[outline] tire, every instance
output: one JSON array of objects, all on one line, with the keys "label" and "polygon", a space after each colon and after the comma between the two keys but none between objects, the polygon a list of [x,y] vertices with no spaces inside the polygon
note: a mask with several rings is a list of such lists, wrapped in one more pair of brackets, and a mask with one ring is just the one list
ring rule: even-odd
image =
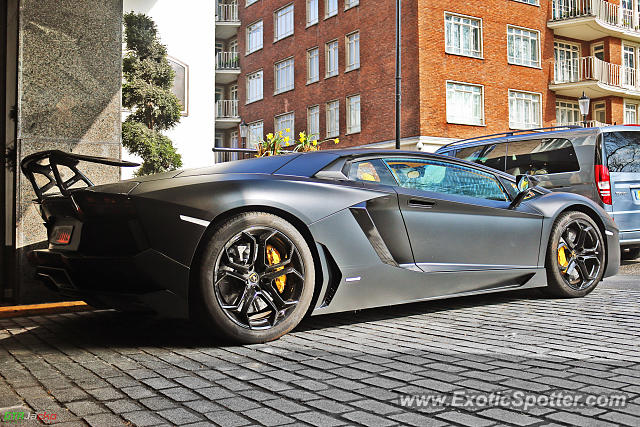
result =
[{"label": "tire", "polygon": [[569,211],[560,215],[552,228],[546,258],[546,263],[548,286],[542,290],[552,296],[568,298],[573,297],[582,297],[593,291],[604,275],[606,254],[606,247],[600,229],[588,215],[577,211]]},{"label": "tire", "polygon": [[207,243],[201,258],[196,293],[196,317],[214,334],[240,344],[261,343],[277,339],[298,325],[307,312],[313,298],[315,282],[315,271],[312,253],[303,236],[293,225],[276,215],[260,212],[249,212],[234,216],[219,226]]},{"label": "tire", "polygon": [[622,249],[621,250],[621,259],[626,261],[628,260],[632,260],[637,259],[640,255],[640,248],[630,248],[626,250]]}]

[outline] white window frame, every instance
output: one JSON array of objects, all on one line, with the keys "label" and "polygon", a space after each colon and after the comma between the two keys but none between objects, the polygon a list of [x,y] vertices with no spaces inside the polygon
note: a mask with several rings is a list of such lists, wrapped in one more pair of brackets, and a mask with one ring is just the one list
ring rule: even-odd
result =
[{"label": "white window frame", "polygon": [[[445,97],[446,107],[446,117],[447,123],[456,124],[476,126],[485,126],[485,96],[484,85],[458,81],[447,80],[445,84],[445,89],[446,93]],[[453,107],[449,105],[449,86],[451,85],[466,86],[480,88],[480,98],[481,116],[477,120],[472,117],[474,116],[459,116],[454,114]]]},{"label": "white window frame", "polygon": [[247,7],[259,1],[257,0],[246,0],[246,4],[245,7]]},{"label": "white window frame", "polygon": [[[347,126],[346,134],[353,134],[361,132],[361,94],[355,94],[346,97],[346,128]],[[351,101],[355,98],[357,98],[357,123],[354,123],[352,111],[353,106]]]},{"label": "white window frame", "polygon": [[[556,125],[560,126],[565,125],[576,125],[582,121],[578,102],[577,101],[562,99],[556,99]],[[565,121],[559,120],[559,112],[564,110],[578,120],[573,120]]]},{"label": "white window frame", "polygon": [[[325,42],[325,78],[328,78],[336,76],[339,74],[339,44],[337,39]],[[335,45],[335,52],[334,56],[335,62],[335,69],[330,70],[329,66],[331,61],[329,60],[331,52],[330,45]]]},{"label": "white window frame", "polygon": [[[319,21],[319,0],[306,0],[306,26],[309,27],[318,23]],[[311,11],[315,12],[315,18],[313,19],[309,18],[313,15]]]},{"label": "white window frame", "polygon": [[[607,118],[606,120],[607,113],[607,109],[606,102],[604,101],[597,101],[592,104],[592,117],[594,121],[598,121],[603,124],[607,123]],[[604,112],[604,120],[600,121],[598,119],[598,112],[601,112],[600,111]]]},{"label": "white window frame", "polygon": [[[525,66],[525,67],[541,69],[541,34],[539,30],[508,24],[507,27],[507,62],[512,65]],[[532,63],[528,58],[529,64],[527,61],[521,62],[517,62],[516,58],[512,59],[509,56],[509,30],[511,29],[525,31],[536,34],[537,46],[536,52],[537,58],[537,63]]]},{"label": "white window frame", "polygon": [[[263,99],[264,95],[264,73],[262,69],[246,74],[246,105]],[[259,90],[254,92],[251,88],[251,81],[254,75],[256,79],[259,75]],[[256,93],[255,98],[251,97],[252,93]]]},{"label": "white window frame", "polygon": [[[317,46],[307,50],[307,84],[315,83],[319,81],[319,47]],[[313,68],[311,62],[312,57],[312,53],[315,53],[315,63]]]},{"label": "white window frame", "polygon": [[[445,36],[444,34],[445,41],[445,52],[448,54],[471,57],[474,58],[483,59],[483,18],[444,11]],[[450,16],[479,22],[478,23],[479,37],[479,52],[475,53],[473,51],[465,52],[462,48],[458,49],[457,47],[450,45],[449,41],[447,38],[447,28],[448,22],[446,18]],[[456,25],[468,25],[466,24],[456,23]]]},{"label": "white window frame", "polygon": [[539,7],[540,6],[539,1],[540,0],[512,0],[517,2]]},{"label": "white window frame", "polygon": [[[309,139],[314,139],[318,140],[320,137],[320,105],[312,105],[307,108],[307,131]],[[317,132],[312,132],[315,130]],[[312,121],[315,120],[315,123]]]},{"label": "white window frame", "polygon": [[[623,122],[625,124],[640,124],[639,115],[640,105],[640,101],[639,101],[624,99],[624,103]],[[635,122],[628,121],[627,118],[627,112],[630,106],[631,107],[632,107],[634,111],[635,117]]]},{"label": "white window frame", "polygon": [[[542,116],[543,100],[542,93],[536,92],[527,91],[515,89],[508,89],[508,95],[509,117],[509,128],[521,130],[541,127],[542,123]],[[531,123],[530,127],[526,125],[522,126],[516,122],[512,122],[511,99],[511,95],[516,93],[534,95],[538,96],[539,101],[537,123]]]},{"label": "white window frame", "polygon": [[[327,102],[325,106],[326,114],[326,138],[334,138],[339,136],[340,132],[340,125],[339,100],[332,100]],[[333,113],[333,108],[335,104],[335,117],[330,117]],[[334,125],[335,123],[335,129]]]},{"label": "white window frame", "polygon": [[248,124],[247,143],[247,148],[255,148],[257,144],[263,139],[264,129],[264,124],[263,120],[258,120]]},{"label": "white window frame", "polygon": [[[324,0],[325,6],[325,19],[335,16],[338,14],[339,5],[339,1],[337,0]],[[329,6],[331,1],[335,1],[335,10],[329,10]]]},{"label": "white window frame", "polygon": [[[295,75],[294,58],[290,57],[277,62],[274,65],[274,95],[286,92],[295,89]],[[280,80],[282,76],[281,72],[283,71],[279,69],[280,65],[284,69],[285,64],[287,67],[290,63],[290,73],[291,79],[290,84],[286,86],[282,86]]]},{"label": "white window frame", "polygon": [[[346,34],[345,39],[345,72],[351,71],[360,68],[360,35],[359,30]],[[354,63],[350,65],[350,56],[352,52],[352,49],[354,49],[357,55],[354,56]],[[355,41],[349,39],[353,37]],[[352,45],[352,43],[355,47],[355,50]]]},{"label": "white window frame", "polygon": [[352,8],[357,6],[360,4],[359,0],[345,0],[345,7],[344,9],[345,11]]},{"label": "white window frame", "polygon": [[[256,21],[249,25],[246,29],[246,53],[247,55],[262,49],[264,42],[264,24],[262,19],[257,21]],[[259,37],[259,42],[252,49],[252,42],[251,34],[253,27],[256,27],[259,23],[259,30],[260,28]]]},{"label": "white window frame", "polygon": [[[277,132],[282,131],[284,137],[290,137],[288,144],[293,144],[295,141],[295,132],[294,128],[295,122],[295,113],[292,111],[280,114],[274,117],[274,133],[279,133]],[[288,122],[283,125],[279,120],[287,120]],[[286,132],[286,128],[290,128],[290,132]]]},{"label": "white window frame", "polygon": [[[294,16],[294,3],[290,3],[278,9],[274,13],[274,42],[281,40],[294,34],[295,21]],[[281,29],[279,23],[280,13],[290,15],[291,20],[290,25],[291,26],[290,30],[284,29],[281,33]],[[290,32],[283,32],[288,31]]]}]

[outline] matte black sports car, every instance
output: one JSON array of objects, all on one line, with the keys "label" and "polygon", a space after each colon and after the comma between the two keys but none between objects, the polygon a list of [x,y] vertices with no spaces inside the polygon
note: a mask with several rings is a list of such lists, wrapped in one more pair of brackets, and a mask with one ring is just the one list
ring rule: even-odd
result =
[{"label": "matte black sports car", "polygon": [[[293,329],[305,316],[440,298],[543,286],[547,292],[560,297],[579,297],[591,292],[603,278],[616,274],[619,264],[618,228],[606,213],[587,197],[538,189],[532,177],[515,177],[480,165],[440,155],[398,151],[338,150],[242,160],[194,170],[177,171],[95,187],[77,168],[80,160],[122,166],[127,162],[50,151],[26,157],[21,166],[35,188],[49,238],[49,248],[31,253],[39,277],[53,288],[97,307],[112,307],[125,310],[144,309],[167,315],[198,318],[213,332],[244,344],[272,340]],[[75,189],[81,181],[89,187]]]}]

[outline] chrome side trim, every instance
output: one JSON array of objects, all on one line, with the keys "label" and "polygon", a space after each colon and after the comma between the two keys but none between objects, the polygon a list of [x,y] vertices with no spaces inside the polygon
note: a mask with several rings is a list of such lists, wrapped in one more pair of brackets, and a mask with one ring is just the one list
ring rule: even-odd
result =
[{"label": "chrome side trim", "polygon": [[359,281],[361,280],[361,276],[356,276],[358,277],[350,277],[345,279],[345,282],[354,282]]},{"label": "chrome side trim", "polygon": [[523,269],[525,270],[538,269],[538,266],[505,265],[495,265],[473,264],[449,263],[419,263],[418,266],[423,272],[443,272],[466,271],[475,271],[498,270],[510,270]]},{"label": "chrome side trim", "polygon": [[623,211],[615,211],[608,213],[613,215],[618,214],[625,214],[636,213],[640,214],[640,208],[639,210]]},{"label": "chrome side trim", "polygon": [[180,219],[184,221],[196,224],[204,227],[208,227],[210,223],[210,221],[208,221],[188,216],[184,215],[180,215]]}]

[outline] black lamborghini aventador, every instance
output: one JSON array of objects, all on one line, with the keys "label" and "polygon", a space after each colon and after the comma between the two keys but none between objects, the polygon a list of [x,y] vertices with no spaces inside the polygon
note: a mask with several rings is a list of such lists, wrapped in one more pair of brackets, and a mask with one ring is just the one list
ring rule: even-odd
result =
[{"label": "black lamborghini aventador", "polygon": [[537,287],[559,297],[579,297],[590,293],[604,277],[616,274],[619,263],[618,228],[597,204],[580,195],[548,191],[535,186],[534,177],[517,177],[454,158],[415,152],[362,150],[354,149],[283,155],[230,162],[200,169],[176,171],[96,187],[78,168],[82,161],[129,167],[128,162],[49,151],[26,157],[20,166],[33,185],[48,234],[49,248],[31,253],[39,278],[52,288],[97,307],[148,311],[170,316],[191,317],[203,322],[211,332],[241,343],[263,342],[278,338],[296,326],[305,316],[455,296]]}]

